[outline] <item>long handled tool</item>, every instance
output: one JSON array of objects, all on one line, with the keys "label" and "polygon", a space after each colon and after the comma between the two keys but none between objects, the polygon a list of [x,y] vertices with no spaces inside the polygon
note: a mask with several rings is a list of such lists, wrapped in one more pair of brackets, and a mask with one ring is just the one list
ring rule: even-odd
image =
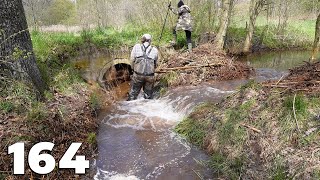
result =
[{"label": "long handled tool", "polygon": [[171,5],[171,1],[170,0],[168,7],[167,12],[164,23],[162,29],[161,34],[159,40],[159,45],[162,38],[165,26],[168,16]]},{"label": "long handled tool", "polygon": [[[160,42],[162,38],[164,30],[166,23],[169,13],[169,12],[171,5],[171,0],[168,5],[167,13],[165,19],[164,23],[162,27],[161,33],[158,41],[158,47],[157,45],[160,55],[161,53],[161,55],[163,58],[162,53],[160,46]],[[159,63],[160,64],[162,61],[159,62]],[[162,65],[158,66],[159,67]]]}]

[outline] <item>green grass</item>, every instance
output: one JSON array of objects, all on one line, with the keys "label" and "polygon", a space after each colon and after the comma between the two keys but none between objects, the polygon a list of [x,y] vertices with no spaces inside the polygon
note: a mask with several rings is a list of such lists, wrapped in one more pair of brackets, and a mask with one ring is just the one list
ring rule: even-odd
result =
[{"label": "green grass", "polygon": [[[315,31],[315,20],[308,19],[304,20],[290,19],[285,30],[279,31],[278,26],[276,20],[272,20],[267,24],[266,18],[260,15],[257,19],[253,39],[253,44],[257,44],[262,46],[268,49],[286,49],[291,48],[310,49],[313,43]],[[246,36],[246,19],[239,19],[242,17],[233,17],[233,20],[228,30],[227,35],[227,49],[241,49]]]},{"label": "green grass", "polygon": [[[143,34],[148,33],[153,36],[153,44],[157,46],[168,45],[170,40],[172,40],[172,28],[168,25],[165,27],[161,41],[159,41],[161,31],[161,27],[158,25],[151,25],[139,26],[132,24],[128,24],[119,29],[109,27],[83,31],[77,34],[71,33],[48,33],[33,31],[31,34],[32,37],[34,50],[37,57],[38,61],[42,62],[51,61],[57,61],[63,64],[60,59],[64,59],[77,56],[84,49],[91,47],[99,49],[118,49],[124,47],[131,47],[136,43],[140,42],[140,39]],[[267,28],[266,18],[262,16],[259,16],[256,23],[256,30],[254,31],[253,44],[260,44],[269,49],[280,49],[296,47],[304,49],[311,48],[315,30],[315,20],[289,20],[287,28],[283,31],[279,32],[277,28],[277,24],[276,20],[270,21]],[[245,22],[243,18],[233,17],[233,20],[228,30],[226,48],[229,49],[234,48],[241,49],[246,35]],[[186,45],[185,33],[183,31],[178,32],[177,47],[182,48]],[[200,34],[208,27],[197,25],[194,32],[192,34],[193,41],[196,41]],[[216,25],[210,29],[217,29]]]},{"label": "green grass", "polygon": [[45,120],[48,115],[48,111],[44,103],[38,102],[34,102],[32,105],[32,106],[27,115],[27,117],[28,121],[33,122]]},{"label": "green grass", "polygon": [[97,111],[97,110],[101,109],[102,105],[100,99],[103,97],[101,97],[96,93],[92,93],[91,95],[90,93],[89,102],[90,106],[93,110]]},{"label": "green grass", "polygon": [[166,87],[171,85],[174,84],[174,83],[177,79],[179,77],[178,73],[173,71],[173,72],[166,73],[160,80],[160,83],[164,86]]},{"label": "green grass", "polygon": [[[289,180],[293,179],[292,177],[288,177],[288,173],[287,170],[284,165],[283,165],[279,162],[277,162],[274,167],[271,174],[272,174],[272,178],[270,179],[275,180]],[[279,159],[278,161],[280,161]]]},{"label": "green grass", "polygon": [[[61,50],[64,50],[64,52],[71,52],[68,50],[76,50],[82,46],[86,47],[87,43],[93,44],[96,48],[117,49],[123,47],[129,46],[130,47],[139,42],[142,35],[148,33],[153,36],[153,44],[157,46],[167,44],[172,38],[172,34],[170,29],[166,28],[163,34],[161,41],[159,41],[161,30],[150,27],[139,27],[131,25],[128,25],[120,29],[117,29],[109,27],[83,31],[79,34],[67,33],[49,33],[39,32],[35,31],[31,33],[34,49],[36,53],[41,60],[45,60],[46,58],[52,51],[54,48],[55,52],[53,53],[61,53]],[[181,32],[178,35],[178,42],[185,41],[185,34]],[[63,48],[60,49],[61,45]]]},{"label": "green grass", "polygon": [[[203,147],[205,139],[210,136],[211,131],[217,132],[218,138],[219,147],[224,147],[224,145],[236,145],[238,149],[235,149],[235,151],[241,151],[241,147],[246,137],[246,131],[238,126],[238,121],[243,121],[246,116],[243,116],[241,112],[245,111],[249,111],[252,106],[253,101],[249,101],[245,103],[237,109],[230,110],[226,118],[226,122],[218,121],[214,122],[212,115],[216,111],[216,107],[211,104],[203,104],[195,108],[195,109],[188,118],[186,118],[180,123],[175,127],[175,131],[184,137],[190,142],[196,146]],[[231,179],[237,179],[241,174],[245,159],[241,154],[234,158],[230,158],[218,150],[213,152],[209,161],[208,160],[208,165],[220,178],[225,176]]]},{"label": "green grass", "polygon": [[2,102],[0,102],[0,110],[5,111],[3,112],[8,113],[14,110],[15,106],[12,102],[4,101]]},{"label": "green grass", "polygon": [[58,71],[57,71],[53,77],[51,84],[51,88],[52,87],[60,92],[72,93],[73,89],[73,87],[72,85],[84,83],[80,75],[80,72],[70,65],[67,65],[63,67]]},{"label": "green grass", "polygon": [[185,119],[175,127],[175,131],[184,137],[188,139],[187,140],[200,147],[203,145],[203,141],[206,136],[206,129],[208,128],[208,124],[211,122],[204,120],[200,120],[201,122],[195,120],[190,118],[187,118]]},{"label": "green grass", "polygon": [[307,109],[308,105],[306,98],[302,95],[296,95],[296,97],[293,96],[295,95],[291,95],[287,97],[286,97],[284,101],[284,106],[286,107],[287,111],[292,112],[293,110],[293,104],[295,101],[295,109],[296,113],[303,115],[305,115],[307,113]]},{"label": "green grass", "polygon": [[214,172],[214,173],[218,175],[218,177],[225,176],[229,179],[235,180],[239,178],[241,174],[244,163],[244,159],[242,157],[238,157],[232,160],[231,160],[226,156],[223,154],[219,152],[214,152],[216,153],[211,154],[210,161],[209,159],[208,165]]},{"label": "green grass", "polygon": [[96,142],[96,133],[92,132],[93,133],[89,133],[87,138],[87,142],[90,144],[95,144]]},{"label": "green grass", "polygon": [[240,126],[239,125],[240,122],[244,122],[248,120],[250,117],[249,118],[250,111],[255,103],[254,99],[251,100],[246,102],[239,106],[226,110],[226,116],[225,120],[221,121],[218,121],[218,122],[215,126],[217,132],[218,140],[219,144],[222,146],[230,144],[235,148],[240,151],[247,137],[246,129]]}]

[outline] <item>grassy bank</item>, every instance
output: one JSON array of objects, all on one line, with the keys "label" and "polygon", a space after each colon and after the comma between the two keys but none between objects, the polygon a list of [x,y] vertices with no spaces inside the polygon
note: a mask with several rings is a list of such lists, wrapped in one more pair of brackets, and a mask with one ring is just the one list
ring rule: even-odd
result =
[{"label": "grassy bank", "polygon": [[[161,33],[161,29],[157,29],[150,27],[139,27],[131,25],[128,25],[120,29],[110,28],[102,28],[76,33],[65,33],[33,32],[32,37],[35,50],[39,56],[39,58],[43,61],[48,54],[54,49],[54,53],[60,56],[75,56],[84,49],[93,48],[94,50],[113,49],[118,49],[126,47],[131,47],[140,40],[141,35],[145,33],[149,33],[153,35],[153,43],[157,46],[167,46],[172,38],[171,30],[167,26],[160,42],[159,39]],[[256,30],[254,31],[253,44],[253,51],[266,50],[299,49],[310,49],[312,46],[314,35],[315,20],[293,20],[289,21],[287,27],[280,31],[275,21],[267,24],[265,19],[261,18],[257,20]],[[225,48],[229,51],[236,53],[241,51],[246,34],[245,22],[234,20],[227,32]],[[178,47],[185,47],[185,36],[184,32],[178,32]],[[196,30],[193,34],[193,41],[197,44],[199,38],[203,32],[200,28],[196,28]],[[216,26],[209,29],[214,32],[217,28]]]},{"label": "grassy bank", "polygon": [[288,94],[284,94],[277,90],[273,90],[269,92],[265,91],[261,85],[253,82],[250,82],[218,104],[205,104],[198,107],[183,121],[176,127],[176,131],[184,136],[191,142],[204,149],[211,155],[211,160],[206,164],[214,170],[218,177],[230,179],[300,179],[319,179],[320,175],[319,166],[319,159],[320,155],[319,148],[319,120],[320,100],[319,95]]},{"label": "grassy bank", "polygon": [[[162,45],[167,45],[172,38],[171,30],[166,29],[163,34],[161,40],[159,41],[161,30],[150,27],[139,27],[128,25],[121,29],[109,28],[99,28],[90,30],[86,30],[78,33],[47,32],[42,32],[34,31],[32,34],[32,38],[35,50],[41,54],[47,55],[50,51],[51,53],[50,49],[57,49],[58,53],[61,47],[62,49],[66,46],[76,52],[77,52],[78,48],[83,48],[89,45],[94,46],[94,48],[103,49],[119,49],[125,47],[132,47],[136,43],[140,42],[141,35],[148,33],[153,36],[153,44],[157,46]],[[182,45],[184,44],[184,33],[178,33],[178,43]],[[64,51],[69,52],[69,49],[64,49]],[[196,34],[193,38],[197,38]]]},{"label": "grassy bank", "polygon": [[[311,19],[299,20],[301,19],[289,19],[286,28],[282,29],[278,28],[277,20],[272,20],[272,19],[267,22],[267,19],[263,17],[259,17],[257,20],[253,38],[253,51],[266,50],[275,50],[298,49],[311,49],[314,40],[315,28],[315,20]],[[226,39],[226,47],[229,51],[237,53],[242,48],[246,35],[246,23],[243,19],[239,19],[235,17],[228,30]]]}]

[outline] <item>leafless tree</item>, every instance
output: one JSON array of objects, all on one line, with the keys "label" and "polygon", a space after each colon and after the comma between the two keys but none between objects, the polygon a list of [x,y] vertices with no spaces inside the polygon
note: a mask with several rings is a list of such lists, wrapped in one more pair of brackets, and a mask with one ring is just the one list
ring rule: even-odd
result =
[{"label": "leafless tree", "polygon": [[315,61],[317,57],[320,45],[320,12],[317,18],[315,30],[316,30],[315,32],[315,36],[313,48],[311,59],[313,61]]},{"label": "leafless tree", "polygon": [[247,53],[251,51],[250,50],[252,46],[252,42],[253,34],[255,26],[256,20],[259,14],[263,8],[266,4],[266,0],[251,0],[250,3],[250,12],[249,10],[250,17],[249,24],[247,27],[247,32],[245,42],[244,41],[243,53]]},{"label": "leafless tree", "polygon": [[229,25],[231,14],[233,8],[234,2],[234,0],[222,0],[222,10],[219,22],[219,29],[214,42],[217,48],[222,50],[225,42],[225,38],[227,31],[227,29]]}]

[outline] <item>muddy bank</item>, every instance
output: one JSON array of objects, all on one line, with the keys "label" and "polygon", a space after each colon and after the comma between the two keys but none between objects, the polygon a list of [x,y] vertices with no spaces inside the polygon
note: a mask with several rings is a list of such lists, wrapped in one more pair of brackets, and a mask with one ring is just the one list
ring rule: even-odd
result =
[{"label": "muddy bank", "polygon": [[[251,82],[241,87],[238,91],[226,98],[221,103],[215,104],[205,104],[196,108],[185,120],[176,127],[176,131],[185,136],[188,140],[204,149],[211,155],[211,160],[207,163],[221,178],[244,179],[318,179],[319,175],[320,153],[319,149],[320,131],[319,110],[320,101],[318,91],[313,91],[307,95],[300,93],[301,86],[308,88],[304,82],[316,80],[319,75],[315,67],[319,63],[307,65],[292,69],[290,75],[283,78],[286,82],[300,80],[299,85],[295,91],[287,91],[287,93],[283,93],[283,89],[273,88],[265,88],[263,84]],[[305,79],[310,76],[312,79]],[[276,81],[278,84],[283,81]]]},{"label": "muddy bank", "polygon": [[237,61],[233,58],[229,56],[223,51],[216,49],[213,44],[207,43],[208,44],[203,44],[193,49],[192,53],[185,52],[181,53],[169,53],[159,65],[159,72],[160,74],[158,78],[162,80],[167,82],[169,86],[190,85],[196,85],[209,80],[220,80],[218,81],[237,79],[247,78],[254,74],[254,69],[243,63]]}]

